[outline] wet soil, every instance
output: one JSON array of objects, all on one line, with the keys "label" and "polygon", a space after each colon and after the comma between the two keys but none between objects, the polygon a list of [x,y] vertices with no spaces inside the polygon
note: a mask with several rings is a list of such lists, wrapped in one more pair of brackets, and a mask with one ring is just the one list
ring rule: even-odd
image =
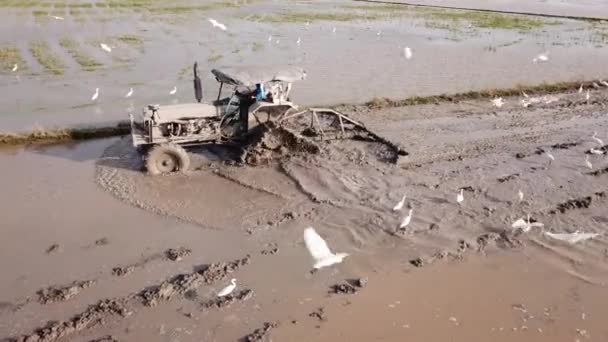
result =
[{"label": "wet soil", "polygon": [[[383,158],[382,143],[355,139],[320,141],[320,152],[285,154],[267,164],[234,166],[221,163],[182,175],[151,177],[141,171],[141,160],[126,138],[67,145],[21,148],[0,154],[5,176],[0,178],[0,187],[12,196],[0,198],[5,211],[0,266],[5,271],[0,289],[0,336],[14,339],[87,341],[107,335],[119,340],[237,340],[270,322],[297,322],[272,329],[272,339],[283,341],[375,340],[379,338],[423,340],[454,339],[460,341],[478,339],[538,341],[583,338],[577,330],[600,340],[608,334],[600,317],[605,317],[604,288],[608,282],[605,198],[606,174],[590,175],[584,159],[588,155],[597,171],[606,167],[606,156],[585,154],[595,143],[591,137],[595,130],[600,138],[608,140],[604,103],[608,102],[608,93],[593,89],[596,104],[575,101],[581,95],[574,91],[557,95],[559,101],[533,108],[522,108],[518,97],[506,98],[504,108],[496,109],[487,101],[374,109],[360,107],[347,113],[376,132],[405,147],[409,154],[392,163]],[[313,225],[333,251],[350,253],[343,263],[310,274],[312,260],[302,241],[302,229]],[[41,288],[76,281],[95,279],[97,284],[66,301],[45,305],[26,299]],[[600,233],[598,237],[572,246],[547,239],[539,227],[524,233],[511,227],[515,220],[529,215],[553,232],[582,231]],[[191,252],[179,262],[168,262],[163,251],[185,245]],[[217,292],[227,278],[236,278],[239,285],[231,296],[216,298]],[[369,278],[369,283],[354,295],[327,295],[328,289],[349,293],[360,287],[350,279]],[[394,234],[411,207],[413,211],[411,222],[402,234]],[[192,150],[192,159],[219,156],[208,150]],[[556,159],[551,163],[535,150],[551,150]],[[88,249],[99,236],[112,243]],[[53,244],[61,245],[61,253],[43,253]],[[521,304],[534,319],[511,307]],[[405,193],[403,210],[392,210]],[[464,188],[464,200],[458,205],[456,195]],[[551,147],[578,142],[566,149]]]}]

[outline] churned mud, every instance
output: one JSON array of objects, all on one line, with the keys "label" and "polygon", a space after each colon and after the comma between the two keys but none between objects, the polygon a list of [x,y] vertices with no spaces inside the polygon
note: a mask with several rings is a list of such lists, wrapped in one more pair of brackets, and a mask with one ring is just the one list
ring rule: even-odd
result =
[{"label": "churned mud", "polygon": [[69,285],[63,286],[53,286],[39,290],[37,293],[38,297],[38,302],[42,304],[47,304],[57,302],[66,301],[76,296],[83,290],[94,285],[96,280],[88,280],[86,281],[76,281]]},{"label": "churned mud", "polygon": [[242,342],[264,342],[270,340],[270,334],[271,330],[279,326],[279,322],[264,322],[263,326],[254,330],[253,332],[247,335],[240,340]]}]

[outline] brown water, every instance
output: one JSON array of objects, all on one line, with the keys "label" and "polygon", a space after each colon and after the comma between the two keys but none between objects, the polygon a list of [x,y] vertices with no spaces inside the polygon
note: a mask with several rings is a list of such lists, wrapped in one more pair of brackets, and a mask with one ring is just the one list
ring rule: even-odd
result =
[{"label": "brown water", "polygon": [[[215,172],[194,170],[187,176],[149,177],[140,171],[141,163],[130,149],[128,140],[112,139],[69,145],[7,149],[0,156],[3,167],[1,204],[4,214],[0,263],[4,281],[0,285],[0,337],[27,335],[50,320],[68,320],[99,300],[109,298],[122,301],[131,315],[100,314],[103,323],[66,335],[66,340],[88,341],[109,334],[120,340],[183,341],[227,341],[239,339],[268,322],[280,321],[280,326],[269,334],[275,340],[350,340],[397,339],[464,341],[474,339],[562,341],[604,340],[608,332],[602,325],[606,304],[602,295],[607,280],[605,199],[606,173],[591,176],[584,165],[584,152],[595,145],[590,136],[595,129],[602,140],[606,138],[605,92],[593,91],[589,104],[576,93],[558,95],[559,101],[524,110],[510,97],[503,109],[493,109],[488,101],[375,110],[351,107],[348,111],[381,134],[404,146],[410,154],[395,166],[376,159],[373,144],[352,141],[330,142],[318,156],[292,156],[281,168],[221,167]],[[197,285],[151,307],[145,307],[137,294],[179,274],[192,274],[210,263],[230,261],[250,255],[250,263],[212,282]],[[334,251],[351,253],[342,264],[310,274],[312,262],[302,242],[302,230],[312,224]],[[596,238],[572,246],[549,238],[538,228],[524,234],[512,230],[511,222],[527,214],[545,224],[544,231],[571,232],[577,229],[603,234]],[[253,296],[220,309],[202,307],[233,277],[237,279],[237,290],[253,290]],[[38,302],[37,290],[89,280],[95,282],[66,300],[44,305]],[[328,295],[331,285],[366,277],[369,283],[353,296]],[[405,213],[390,210],[405,192],[408,197],[406,205],[414,208],[413,219],[405,231],[393,234]],[[551,148],[556,160],[549,166],[546,156],[535,154],[536,149],[574,141],[567,149]],[[587,206],[551,213],[560,203],[590,196]],[[180,261],[167,260],[163,251],[182,246],[192,251]],[[595,171],[608,167],[605,156],[591,156]],[[112,275],[112,268],[133,265],[132,273],[122,276]],[[308,315],[323,306],[327,321],[320,322]],[[455,201],[459,187],[466,187],[464,203],[457,205]],[[516,201],[518,188],[526,194],[523,202]]]}]

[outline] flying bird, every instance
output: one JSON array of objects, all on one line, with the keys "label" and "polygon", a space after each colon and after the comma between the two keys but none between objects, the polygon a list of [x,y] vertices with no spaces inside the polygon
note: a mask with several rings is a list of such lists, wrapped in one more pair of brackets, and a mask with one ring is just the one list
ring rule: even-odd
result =
[{"label": "flying bird", "polygon": [[104,43],[100,43],[100,47],[105,51],[109,53],[111,53],[112,49],[111,47]]},{"label": "flying bird", "polygon": [[55,19],[56,20],[64,20],[64,18],[60,16],[56,16],[50,15],[50,17]]},{"label": "flying bird", "polygon": [[578,92],[580,95],[583,91],[583,84],[581,84],[578,90]]},{"label": "flying bird", "polygon": [[522,218],[521,218],[517,220],[512,224],[512,228],[516,229],[520,229],[524,232],[529,232],[532,228],[537,227],[544,227],[544,224],[539,222],[535,222],[531,223],[530,220],[530,215],[527,215],[527,221]]},{"label": "flying bird", "polygon": [[13,69],[12,67],[12,72],[16,72],[19,68],[18,64],[14,64]]},{"label": "flying bird", "polygon": [[590,169],[593,169],[593,165],[592,164],[589,160],[589,156],[587,155],[586,154],[585,162],[586,166]]},{"label": "flying bird", "polygon": [[312,227],[309,227],[304,230],[304,238],[305,244],[315,263],[314,262],[313,269],[318,269],[342,262],[343,259],[349,255],[346,253],[332,253],[323,239]]},{"label": "flying bird", "polygon": [[214,28],[216,27],[224,31],[226,31],[227,27],[223,24],[214,19],[210,18],[208,20],[212,25]]},{"label": "flying bird", "polygon": [[404,50],[404,57],[408,60],[412,58],[413,54],[411,48],[407,47],[405,47]]},{"label": "flying bird", "polygon": [[177,87],[175,85],[174,88],[170,91],[170,95],[175,95],[177,91]]},{"label": "flying bird", "polygon": [[92,101],[96,101],[98,99],[99,95],[99,88],[96,88],[95,93],[92,95],[91,100]]},{"label": "flying bird", "polygon": [[408,215],[403,219],[400,225],[401,230],[402,229],[408,226],[410,222],[412,217],[413,209],[410,208],[409,211]]},{"label": "flying bird", "polygon": [[533,60],[534,63],[543,62],[547,62],[549,59],[548,55],[549,53],[547,51],[536,56]]},{"label": "flying bird", "polygon": [[524,196],[524,194],[521,189],[518,192],[518,196],[520,203],[523,200]]},{"label": "flying bird", "polygon": [[393,211],[398,211],[402,209],[404,205],[406,199],[406,195],[403,195],[402,199],[393,207]]},{"label": "flying bird", "polygon": [[236,287],[236,279],[232,278],[230,282],[230,285],[227,286],[217,293],[217,297],[223,297],[228,295],[233,292]]},{"label": "flying bird", "polygon": [[544,234],[554,239],[564,241],[572,244],[594,238],[601,234],[595,233],[583,233],[577,230],[573,233],[557,233],[545,232]]},{"label": "flying bird", "polygon": [[464,200],[464,189],[460,189],[460,193],[457,195],[457,199],[456,200],[458,204],[461,204]]},{"label": "flying bird", "polygon": [[601,139],[597,137],[597,132],[594,132],[592,136],[592,140],[593,139],[601,146],[605,145],[604,144],[604,143]]},{"label": "flying bird", "polygon": [[492,103],[495,107],[500,108],[504,105],[504,102],[502,97],[498,97],[500,98],[495,98],[491,100]]},{"label": "flying bird", "polygon": [[132,96],[134,91],[133,88],[130,88],[130,89],[126,95],[125,94],[125,98],[128,98]]}]

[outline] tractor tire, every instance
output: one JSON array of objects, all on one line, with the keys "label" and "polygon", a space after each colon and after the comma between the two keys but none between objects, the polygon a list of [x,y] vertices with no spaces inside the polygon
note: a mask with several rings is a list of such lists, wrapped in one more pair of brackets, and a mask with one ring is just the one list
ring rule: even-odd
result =
[{"label": "tractor tire", "polygon": [[178,145],[169,143],[170,144],[163,144],[153,147],[148,154],[146,161],[146,167],[149,174],[154,175],[168,174],[174,172],[185,172],[188,170],[190,163],[190,159],[185,149]]}]

